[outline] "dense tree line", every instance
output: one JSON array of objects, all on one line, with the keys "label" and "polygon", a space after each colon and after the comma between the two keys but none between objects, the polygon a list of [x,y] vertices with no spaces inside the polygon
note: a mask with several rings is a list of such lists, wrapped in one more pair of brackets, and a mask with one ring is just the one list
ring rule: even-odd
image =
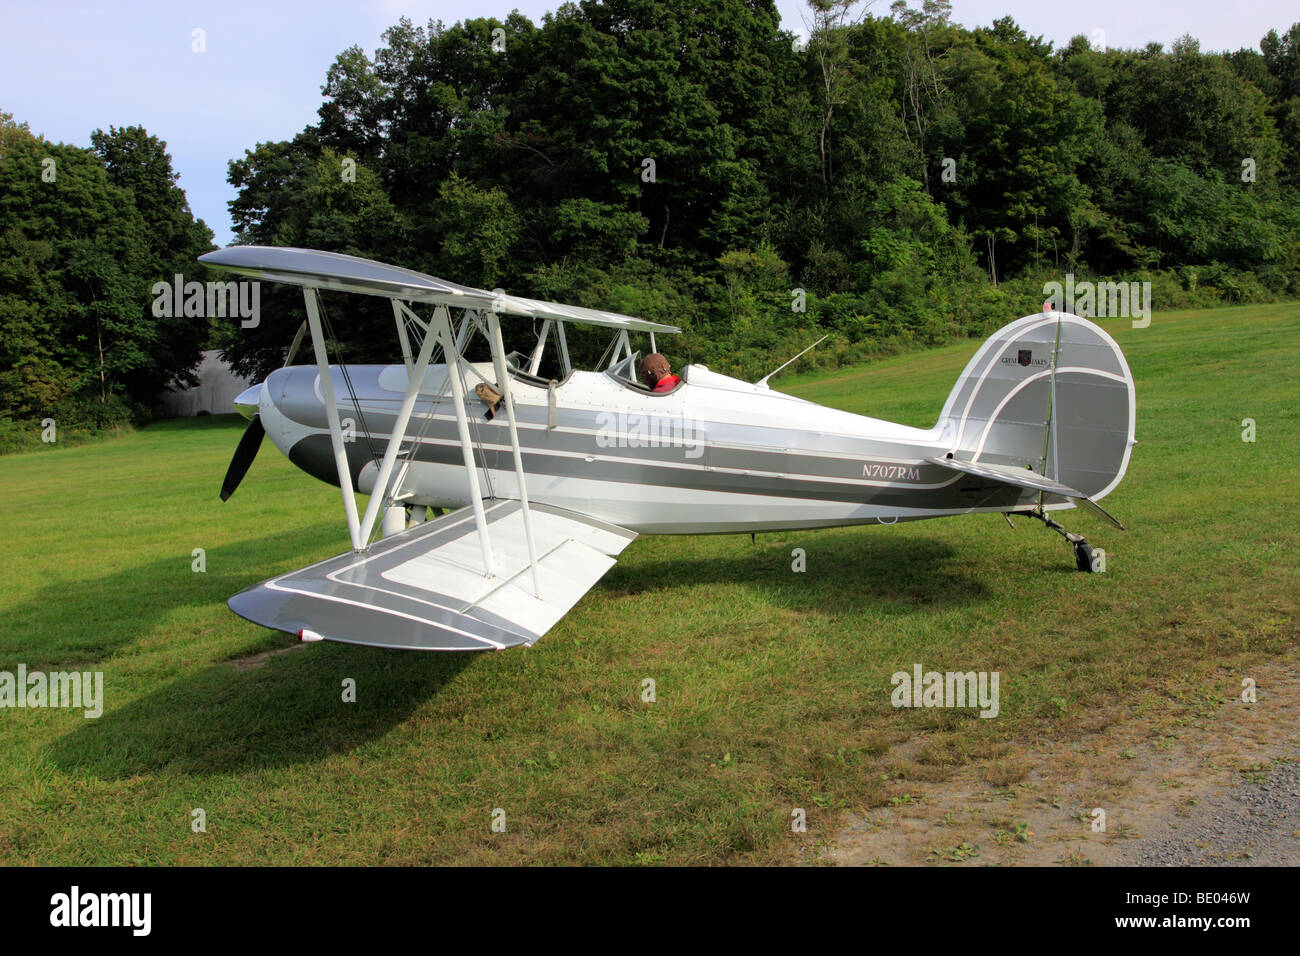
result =
[{"label": "dense tree line", "polygon": [[[897,2],[886,16],[863,16],[846,0],[812,0],[808,43],[783,30],[770,0],[587,0],[565,4],[537,25],[520,15],[419,28],[403,18],[371,59],[357,46],[340,53],[326,76],[318,122],[289,141],[260,144],[229,167],[238,242],[304,245],[382,258],[467,283],[617,309],[682,325],[689,333],[672,347],[721,368],[751,374],[827,330],[836,343],[817,353],[823,363],[852,360],[871,351],[984,331],[1040,305],[1043,283],[1066,273],[1152,280],[1157,307],[1295,295],[1299,290],[1300,24],[1265,37],[1259,50],[1204,54],[1190,37],[1138,51],[1097,49],[1081,36],[1059,51],[1006,18],[970,31],[950,23],[948,3],[927,0],[919,11]],[[294,320],[288,316],[228,343],[241,368],[262,371],[274,365]],[[387,350],[352,335],[349,357],[380,357]],[[339,304],[364,316],[366,305]]]},{"label": "dense tree line", "polygon": [[0,117],[0,418],[20,420],[50,416],[63,423],[110,424],[146,409],[155,395],[170,381],[193,382],[192,372],[212,332],[204,318],[153,315],[150,286],[179,272],[193,274],[195,257],[212,248],[212,232],[191,213],[163,143],[139,127],[94,131],[89,149],[48,142],[6,113]]},{"label": "dense tree line", "polygon": [[[520,14],[419,27],[404,19],[388,30],[373,58],[356,46],[342,52],[325,75],[318,121],[287,141],[260,144],[229,164],[237,242],[313,247],[373,257],[470,284],[622,311],[683,326],[687,334],[668,344],[675,358],[755,377],[823,333],[832,339],[806,361],[831,365],[898,348],[982,333],[1041,306],[1044,283],[1065,275],[1151,281],[1156,309],[1300,294],[1300,23],[1263,37],[1259,49],[1204,54],[1192,37],[1139,50],[1105,49],[1079,36],[1059,50],[1006,18],[969,30],[951,23],[949,4],[935,0],[869,15],[847,0],[810,0],[808,41],[782,30],[771,0],[586,0],[565,4],[536,25]],[[0,124],[0,386],[8,416],[35,417],[61,401],[107,404],[117,395],[144,402],[166,381],[184,380],[209,334],[245,373],[275,368],[303,312],[295,289],[263,287],[258,327],[152,316],[150,285],[177,272],[203,279],[193,260],[210,246],[210,232],[191,215],[162,143],[139,128],[95,132],[90,150],[47,143],[6,116]],[[328,301],[348,361],[392,359],[391,320],[382,302],[351,296]],[[592,360],[604,346],[603,336],[575,334],[577,358]],[[41,179],[47,159],[57,167],[57,184]]]}]

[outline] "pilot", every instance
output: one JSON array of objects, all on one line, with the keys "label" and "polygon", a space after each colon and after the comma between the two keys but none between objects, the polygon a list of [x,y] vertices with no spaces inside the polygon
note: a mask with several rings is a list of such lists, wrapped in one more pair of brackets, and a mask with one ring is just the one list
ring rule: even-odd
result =
[{"label": "pilot", "polygon": [[665,356],[659,353],[651,353],[643,358],[639,364],[638,371],[638,379],[649,389],[656,393],[664,393],[670,391],[678,385],[681,381],[680,377],[672,374],[670,365]]}]

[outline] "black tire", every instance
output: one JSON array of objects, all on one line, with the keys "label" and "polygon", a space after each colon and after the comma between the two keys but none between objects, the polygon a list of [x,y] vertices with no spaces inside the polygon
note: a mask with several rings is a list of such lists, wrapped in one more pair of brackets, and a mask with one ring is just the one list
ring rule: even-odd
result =
[{"label": "black tire", "polygon": [[1085,542],[1078,542],[1074,545],[1076,565],[1077,569],[1081,572],[1091,573],[1094,569],[1094,552],[1090,545]]}]

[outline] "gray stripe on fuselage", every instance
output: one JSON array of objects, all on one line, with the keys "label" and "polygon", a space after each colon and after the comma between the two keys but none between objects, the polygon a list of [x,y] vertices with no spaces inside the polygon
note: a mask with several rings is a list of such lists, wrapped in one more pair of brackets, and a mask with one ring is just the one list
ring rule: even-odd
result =
[{"label": "gray stripe on fuselage", "polygon": [[[940,489],[824,482],[813,478],[743,475],[698,468],[662,467],[649,462],[626,462],[597,458],[592,461],[523,451],[525,472],[571,478],[706,491],[873,505],[882,507],[962,510],[977,507],[1013,507],[1022,500],[1031,501],[1035,495],[1002,484],[967,475],[956,476],[938,465],[922,467],[955,479]],[[316,434],[299,440],[290,451],[290,458],[297,466],[323,481],[338,485],[331,443],[328,434]],[[464,465],[460,444],[434,444],[426,442],[414,448],[414,461],[453,466]],[[474,454],[477,466],[505,472],[513,468],[510,451],[483,450],[475,445]],[[355,477],[372,459],[364,445],[353,442],[347,445],[348,462]]]},{"label": "gray stripe on fuselage", "polygon": [[[700,422],[705,438],[702,457],[687,458],[688,447],[665,445],[646,447],[600,447],[597,433],[602,415],[628,413],[628,409],[595,410],[559,408],[556,429],[522,427],[518,432],[527,472],[621,483],[903,508],[962,510],[978,507],[1013,507],[1034,497],[1022,491],[969,476],[954,477],[952,471],[922,461],[936,453],[935,447],[765,426]],[[315,368],[291,367],[272,374],[280,411],[292,420],[321,433],[296,442],[288,455],[294,464],[323,481],[338,485],[324,408],[314,395]],[[348,367],[372,441],[366,442],[359,421],[357,439],[346,446],[354,485],[363,466],[373,461],[370,443],[380,452],[396,419],[398,398],[378,385],[379,366]],[[414,416],[407,430],[407,444],[420,434],[413,460],[454,466],[464,463],[449,396],[437,401],[417,400]],[[483,421],[483,406],[475,399],[466,399],[477,465],[504,472],[513,469],[505,423]],[[545,424],[546,407],[515,403],[520,424]],[[886,475],[887,486],[863,479],[864,465]],[[1026,462],[985,455],[986,463],[1024,466]],[[626,432],[612,435],[615,446],[626,444]],[[681,416],[646,417],[671,424]],[[351,403],[340,401],[340,414],[347,418]],[[378,402],[369,398],[378,390],[386,396]],[[436,404],[440,415],[427,417]]]},{"label": "gray stripe on fuselage", "polygon": [[[527,451],[637,460],[637,464],[673,464],[824,479],[832,478],[861,482],[868,466],[872,477],[908,486],[948,483],[952,474],[925,464],[923,459],[936,453],[936,448],[782,428],[703,422],[683,430],[680,417],[636,415],[646,422],[646,429],[630,432],[611,429],[602,416],[614,415],[616,424],[629,424],[623,409],[606,412],[560,408],[556,429],[522,427],[519,431],[520,445]],[[278,409],[294,422],[323,433],[328,427],[324,409],[317,400],[300,397],[311,394],[309,382],[299,382],[286,394],[282,392]],[[406,435],[459,443],[449,399],[445,399],[436,418],[427,418],[430,402],[417,402],[415,414]],[[396,403],[361,403],[363,423],[358,421],[356,442],[364,445],[367,432],[380,452],[396,420]],[[508,434],[503,421],[484,422],[480,402],[466,401],[474,442],[508,447]],[[520,424],[545,425],[546,409],[516,404]],[[340,403],[340,416],[356,418],[350,403]],[[306,369],[289,369],[300,373],[314,381],[314,372]]]}]

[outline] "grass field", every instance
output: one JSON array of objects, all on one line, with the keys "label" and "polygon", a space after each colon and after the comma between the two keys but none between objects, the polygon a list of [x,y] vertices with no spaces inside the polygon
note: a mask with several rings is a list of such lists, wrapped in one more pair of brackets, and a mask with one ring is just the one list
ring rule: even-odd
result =
[{"label": "grass field", "polygon": [[[1138,379],[1138,440],[1127,478],[1105,503],[1130,529],[1122,533],[1074,511],[1062,520],[1108,553],[1106,574],[1079,575],[1063,542],[1035,523],[983,516],[882,527],[749,536],[642,539],[536,648],[483,655],[421,655],[315,643],[277,654],[292,642],[234,617],[224,599],[247,585],[346,548],[338,491],[301,474],[267,444],[237,496],[223,506],[216,492],[243,423],[232,416],[161,423],[114,441],[0,458],[0,670],[103,670],[107,704],[98,720],[62,709],[0,709],[0,864],[762,863],[819,860],[846,814],[897,801],[913,780],[935,781],[972,761],[1002,767],[1032,739],[1076,736],[1102,708],[1133,720],[1237,693],[1240,670],[1298,643],[1300,305],[1157,314],[1147,330],[1108,320]],[[826,376],[778,378],[784,389],[828,405],[916,425],[931,425],[960,369],[979,345],[975,341]],[[893,709],[889,675],[919,663],[926,669],[1001,672],[1001,715],[986,721],[969,711]],[[895,748],[924,735],[925,746],[904,760]],[[806,549],[807,573],[792,572],[792,548]],[[807,833],[791,832],[793,808],[807,811]],[[642,702],[643,679],[656,681],[656,702]],[[341,700],[346,678],[356,680],[356,703]],[[1244,418],[1255,420],[1256,442],[1242,441]],[[206,571],[192,571],[193,549],[204,548]],[[494,809],[504,810],[505,832],[493,832]],[[190,825],[201,807],[207,832]]]}]

